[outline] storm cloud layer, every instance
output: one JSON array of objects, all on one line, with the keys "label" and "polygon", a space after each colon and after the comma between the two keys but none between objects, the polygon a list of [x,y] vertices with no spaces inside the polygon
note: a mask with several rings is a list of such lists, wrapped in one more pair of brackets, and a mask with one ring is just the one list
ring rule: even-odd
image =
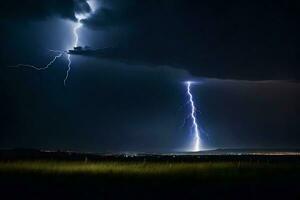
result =
[{"label": "storm cloud layer", "polygon": [[135,0],[123,1],[118,0],[108,1],[103,0],[101,7],[93,17],[85,21],[86,25],[92,28],[104,30],[116,27],[120,28],[126,37],[122,36],[116,39],[113,51],[116,58],[155,64],[165,64],[186,69],[194,75],[210,77],[254,80],[277,79],[299,79],[299,57],[297,53],[300,43],[298,35],[299,31],[299,2],[290,0],[284,1],[221,1],[217,0],[207,1],[184,1],[180,0],[142,1]]},{"label": "storm cloud layer", "polygon": [[10,0],[3,3],[1,3],[1,8],[0,17],[4,19],[32,20],[42,20],[53,16],[65,18],[75,20],[75,13],[83,13],[90,12],[90,8],[86,1],[87,0],[28,0]]},{"label": "storm cloud layer", "polygon": [[[106,57],[139,64],[158,65],[166,65],[187,70],[195,76],[228,79],[261,80],[280,79],[278,80],[300,80],[298,49],[300,45],[299,34],[299,26],[300,18],[298,12],[300,7],[298,1],[291,0],[283,1],[240,1],[236,0],[226,1],[214,0],[210,1],[182,0],[146,0],[142,1],[136,0],[98,0],[99,7],[91,17],[82,21],[89,29],[101,31],[110,35],[111,44],[105,46],[112,47],[105,53],[95,57]],[[46,1],[32,0],[11,0],[2,5],[1,17],[5,19],[37,19],[42,20],[52,16],[75,20],[74,12],[89,12],[91,8],[85,0],[50,0]],[[92,43],[94,48],[103,47],[102,43]]]},{"label": "storm cloud layer", "polygon": [[[200,81],[192,87],[199,126],[205,135],[205,142],[215,148],[300,148],[299,121],[300,106],[299,31],[299,2],[290,0],[282,1],[243,1],[233,0],[229,1],[215,0],[203,1],[193,0],[94,0],[86,1],[82,0],[11,0],[2,4],[0,15],[0,92],[1,96],[0,103],[0,148],[25,148],[68,149],[82,151],[113,152],[126,151],[161,152],[182,150],[191,143],[189,111],[184,81]],[[56,54],[48,49],[69,51],[75,44],[74,30],[76,26],[80,46],[88,46],[95,50],[90,54],[70,55],[72,64],[67,85],[63,84],[67,68],[67,60],[62,57],[46,70],[37,71],[30,68],[7,68],[20,63],[29,64],[39,67],[45,66]],[[90,12],[89,18],[78,24],[74,14]]]}]

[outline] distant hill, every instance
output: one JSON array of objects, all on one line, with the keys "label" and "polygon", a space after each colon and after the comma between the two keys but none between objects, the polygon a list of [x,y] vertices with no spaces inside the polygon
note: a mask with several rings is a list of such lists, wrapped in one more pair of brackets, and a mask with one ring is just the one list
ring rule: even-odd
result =
[{"label": "distant hill", "polygon": [[203,161],[229,161],[244,160],[249,161],[256,160],[281,161],[286,159],[300,161],[300,150],[296,149],[219,149],[196,152],[187,152],[165,153],[138,153],[132,152],[110,153],[91,153],[85,152],[63,151],[58,150],[54,151],[34,149],[24,149],[20,148],[18,149],[6,149],[0,150],[0,161],[13,160],[51,160],[74,161],[182,161],[186,162]]}]

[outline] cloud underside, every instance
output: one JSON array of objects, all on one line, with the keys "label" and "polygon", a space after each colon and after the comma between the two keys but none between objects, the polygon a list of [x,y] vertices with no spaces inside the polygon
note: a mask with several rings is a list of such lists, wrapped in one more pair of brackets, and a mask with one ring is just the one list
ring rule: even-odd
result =
[{"label": "cloud underside", "polygon": [[300,21],[296,11],[300,4],[290,0],[282,2],[276,2],[269,0],[263,2],[259,1],[239,1],[235,0],[227,2],[217,0],[207,1],[186,1],[180,0],[170,1],[166,0],[156,1],[147,1],[131,0],[127,1],[115,0],[102,0],[100,9],[90,18],[84,21],[87,27],[95,29],[108,30],[116,28],[120,33],[120,37],[115,39],[114,50],[106,53],[112,58],[141,63],[147,63],[155,65],[169,65],[187,70],[195,76],[200,76],[256,80],[281,79],[300,79],[299,60],[295,52],[300,44],[297,28]]},{"label": "cloud underside", "polygon": [[[235,0],[228,2],[217,0],[206,1],[166,0],[155,1],[151,0],[142,1],[138,0],[99,0],[99,8],[91,17],[82,21],[86,27],[103,31],[113,31],[119,33],[113,39],[113,49],[94,56],[128,61],[134,63],[154,65],[167,65],[186,70],[195,76],[257,80],[280,79],[300,80],[299,58],[296,53],[300,44],[298,33],[299,16],[297,11],[300,4],[291,0],[276,2],[269,0],[263,2],[252,0],[241,1]],[[3,3],[0,15],[4,19],[40,20],[54,16],[75,20],[74,12],[89,12],[90,8],[85,0],[11,0]],[[95,47],[101,47],[101,44],[94,44]]]},{"label": "cloud underside", "polygon": [[75,20],[75,13],[83,13],[90,12],[90,8],[86,0],[9,0],[1,3],[1,10],[0,15],[2,19],[25,20],[42,20],[53,16]]}]

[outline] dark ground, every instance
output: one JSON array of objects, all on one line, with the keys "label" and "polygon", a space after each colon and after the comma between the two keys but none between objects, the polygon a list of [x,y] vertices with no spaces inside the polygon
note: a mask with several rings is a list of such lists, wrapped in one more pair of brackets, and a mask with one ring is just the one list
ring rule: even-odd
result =
[{"label": "dark ground", "polygon": [[124,164],[136,163],[172,165],[190,163],[196,166],[202,164],[223,165],[232,164],[233,167],[223,169],[203,171],[199,170],[193,170],[177,174],[165,172],[161,174],[149,174],[145,173],[139,174],[113,173],[113,171],[101,174],[94,174],[82,172],[78,173],[51,173],[44,171],[37,172],[29,170],[25,171],[0,169],[0,190],[1,194],[0,199],[113,199],[300,199],[300,156],[295,154],[259,155],[240,155],[236,154],[228,155],[182,155],[178,156],[168,155],[139,155],[133,156],[132,154],[122,155],[99,155],[64,152],[55,152],[47,153],[34,150],[0,151],[0,166],[4,163],[29,162],[36,163],[36,161],[65,163],[80,162],[82,165],[94,162],[99,164],[107,162],[116,162]]}]

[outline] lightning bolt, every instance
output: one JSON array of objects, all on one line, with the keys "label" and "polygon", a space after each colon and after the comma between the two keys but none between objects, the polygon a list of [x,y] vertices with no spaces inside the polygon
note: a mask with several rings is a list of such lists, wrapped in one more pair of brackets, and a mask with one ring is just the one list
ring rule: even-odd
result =
[{"label": "lightning bolt", "polygon": [[194,82],[188,81],[185,82],[186,86],[187,92],[189,98],[188,102],[189,101],[190,108],[191,110],[190,115],[189,115],[192,120],[192,130],[193,138],[192,147],[192,151],[200,151],[202,147],[201,142],[199,127],[197,122],[196,113],[196,108],[194,103],[193,96],[191,91],[191,87],[193,83]]},{"label": "lightning bolt", "polygon": [[[65,55],[68,63],[67,66],[66,74],[64,80],[64,86],[66,86],[66,83],[68,79],[71,69],[72,62],[71,60],[71,56],[67,51],[53,50],[49,50],[49,51],[57,53],[57,54],[47,65],[43,67],[39,67],[29,64],[18,64],[13,66],[9,66],[10,68],[14,68],[25,67],[34,69],[39,71],[41,70],[45,70],[47,69],[55,63],[57,59]],[[91,8],[91,12],[87,13],[75,13],[76,23],[73,29],[74,41],[73,47],[77,47],[79,42],[79,38],[78,31],[83,25],[81,21],[88,18],[94,13],[96,9],[96,5],[95,2],[89,0],[85,3],[89,4],[90,8]]]},{"label": "lightning bolt", "polygon": [[64,55],[64,52],[56,50],[48,50],[54,52],[59,53],[58,55],[54,56],[54,57],[46,66],[42,67],[37,67],[33,65],[27,64],[19,64],[12,66],[8,66],[11,68],[16,68],[23,67],[32,68],[36,70],[45,70],[47,69],[54,64],[57,59]]},{"label": "lightning bolt", "polygon": [[77,22],[73,30],[73,34],[75,39],[74,45],[72,46],[76,47],[78,46],[79,38],[77,31],[78,33],[78,31],[82,26],[81,20],[85,18],[81,17],[77,19]]},{"label": "lightning bolt", "polygon": [[[74,41],[73,47],[77,47],[79,42],[79,38],[78,31],[83,24],[82,25],[81,20],[85,19],[89,17],[89,15],[75,15],[75,16],[77,20],[76,24],[73,29]],[[71,56],[70,54],[67,54],[67,60],[68,62],[66,74],[64,80],[64,86],[66,86],[66,83],[68,79],[70,71],[71,71],[71,67],[72,63]]]},{"label": "lightning bolt", "polygon": [[68,63],[67,68],[68,66],[66,73],[66,75],[64,79],[64,86],[66,86],[67,79],[68,79],[71,68],[71,64],[72,64],[71,60],[71,56],[69,53],[67,56]]},{"label": "lightning bolt", "polygon": [[[78,31],[83,25],[81,21],[88,18],[95,12],[96,7],[97,6],[93,5],[93,1],[87,1],[91,9],[91,12],[89,13],[85,13],[81,14],[79,13],[75,13],[76,23],[73,29],[74,41],[73,47],[77,47],[79,43],[79,38]],[[67,68],[66,75],[64,79],[64,84],[66,87],[66,83],[68,79],[71,69],[72,62],[70,54],[67,54],[67,58],[68,62]]]}]

